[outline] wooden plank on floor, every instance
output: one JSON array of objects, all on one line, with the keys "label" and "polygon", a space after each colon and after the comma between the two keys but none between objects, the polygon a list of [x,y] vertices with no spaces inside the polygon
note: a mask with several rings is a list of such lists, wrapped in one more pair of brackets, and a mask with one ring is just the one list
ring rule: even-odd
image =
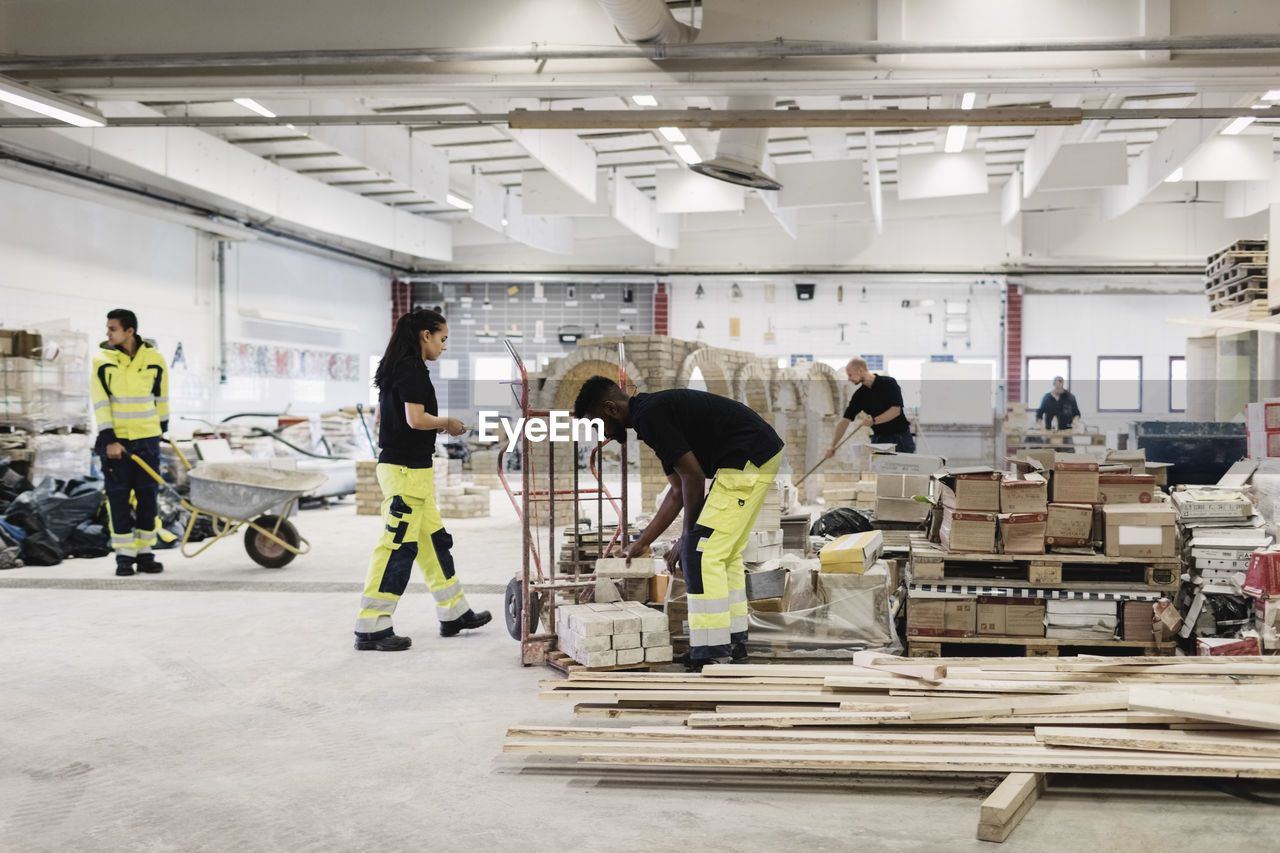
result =
[{"label": "wooden plank on floor", "polygon": [[1037,727],[1035,731],[1037,740],[1051,746],[1101,748],[1230,756],[1254,756],[1280,759],[1280,735],[1265,734],[1236,729],[1237,734],[1226,732],[1211,733],[1083,727],[1065,727],[1043,728]]},{"label": "wooden plank on floor", "polygon": [[998,842],[1005,841],[1038,800],[1045,788],[1045,775],[1041,773],[1010,773],[1004,780],[981,805],[977,836],[979,840]]},{"label": "wooden plank on floor", "polygon": [[1248,695],[1239,688],[1200,692],[1177,690],[1166,687],[1151,687],[1140,685],[1130,688],[1130,709],[1175,714],[1191,718],[1271,730],[1280,730],[1280,705],[1242,698]]},{"label": "wooden plank on floor", "polygon": [[942,700],[926,705],[913,706],[910,711],[911,719],[916,721],[941,720],[957,718],[998,717],[1037,714],[1041,715],[1126,710],[1130,704],[1128,691],[1120,690],[1103,693],[1075,694],[1063,696],[1034,696],[980,701]]},{"label": "wooden plank on floor", "polygon": [[[977,679],[947,677],[934,684],[926,682],[908,682],[910,689],[917,691],[1014,693],[1052,693],[1085,692],[1106,689],[1107,683],[1089,682],[1036,681]],[[829,676],[824,681],[824,687],[836,690],[862,690],[875,689],[870,681],[844,676]],[[885,689],[900,689],[907,686],[900,682],[884,684]]]},{"label": "wooden plank on floor", "polygon": [[943,665],[930,665],[915,663],[908,659],[886,657],[875,651],[860,651],[854,653],[853,662],[855,666],[935,683],[947,675],[947,667]]}]

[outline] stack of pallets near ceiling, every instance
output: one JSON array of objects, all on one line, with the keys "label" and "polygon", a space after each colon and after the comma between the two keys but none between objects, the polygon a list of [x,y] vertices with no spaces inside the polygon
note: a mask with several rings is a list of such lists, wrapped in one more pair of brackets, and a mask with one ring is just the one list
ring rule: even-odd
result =
[{"label": "stack of pallets near ceiling", "polygon": [[1225,249],[1210,256],[1207,260],[1205,276],[1205,292],[1212,310],[1216,312],[1235,307],[1261,302],[1261,316],[1267,316],[1268,243],[1267,239],[1253,240],[1240,240]]},{"label": "stack of pallets near ceiling", "polygon": [[573,702],[579,725],[510,728],[504,750],[509,753],[552,755],[572,761],[573,772],[648,769],[670,776],[670,771],[847,774],[1010,775],[982,806],[978,838],[1003,841],[1045,788],[1045,773],[1280,779],[1280,657],[972,658],[933,663],[861,651],[852,665],[709,666],[700,674],[572,673],[567,680],[543,682],[541,698]]}]

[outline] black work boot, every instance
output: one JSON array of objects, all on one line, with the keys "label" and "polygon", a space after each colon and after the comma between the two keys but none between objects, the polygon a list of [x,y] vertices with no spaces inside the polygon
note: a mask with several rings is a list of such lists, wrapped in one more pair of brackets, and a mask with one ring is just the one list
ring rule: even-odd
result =
[{"label": "black work boot", "polygon": [[138,572],[151,574],[163,572],[163,565],[157,561],[154,554],[150,552],[144,552],[139,554],[137,558],[136,567]]},{"label": "black work boot", "polygon": [[744,665],[749,663],[749,657],[745,643],[733,643],[731,649],[731,655],[729,663],[732,664]]},{"label": "black work boot", "polygon": [[454,620],[442,621],[440,625],[441,636],[448,637],[456,635],[465,629],[472,629],[481,627],[491,621],[491,614],[487,611],[476,612],[469,610],[462,616]]},{"label": "black work boot", "polygon": [[136,558],[120,555],[116,555],[116,570],[115,574],[118,576],[131,576],[135,574],[134,563]]},{"label": "black work boot", "polygon": [[393,628],[389,628],[371,634],[357,632],[354,647],[358,650],[398,651],[407,650],[412,644],[411,638],[394,634]]}]

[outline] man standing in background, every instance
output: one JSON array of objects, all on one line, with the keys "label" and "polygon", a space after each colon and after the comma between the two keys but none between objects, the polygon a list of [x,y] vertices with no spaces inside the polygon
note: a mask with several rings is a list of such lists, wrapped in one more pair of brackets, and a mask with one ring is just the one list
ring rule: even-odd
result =
[{"label": "man standing in background", "polygon": [[869,426],[872,432],[871,442],[878,444],[894,444],[898,452],[914,453],[916,449],[909,422],[903,413],[903,398],[899,384],[891,376],[874,374],[868,368],[867,362],[861,358],[853,358],[846,366],[846,374],[851,382],[859,385],[845,411],[842,419],[836,425],[831,445],[826,454],[827,459],[833,456],[850,424],[854,422]]},{"label": "man standing in background", "polygon": [[1037,427],[1043,424],[1044,429],[1054,429],[1055,417],[1058,430],[1072,429],[1080,419],[1080,410],[1074,395],[1065,389],[1063,376],[1054,376],[1053,389],[1043,396],[1036,414]]},{"label": "man standing in background", "polygon": [[[130,458],[134,454],[155,470],[160,470],[160,439],[169,426],[168,371],[164,360],[153,344],[137,336],[137,316],[128,309],[114,309],[107,314],[107,336],[94,358],[91,382],[91,395],[98,432],[95,450],[102,458],[112,548],[116,556],[116,576],[130,576],[138,572],[159,573],[163,568],[152,552],[157,540],[157,483]],[[137,505],[131,507],[131,494]]]}]

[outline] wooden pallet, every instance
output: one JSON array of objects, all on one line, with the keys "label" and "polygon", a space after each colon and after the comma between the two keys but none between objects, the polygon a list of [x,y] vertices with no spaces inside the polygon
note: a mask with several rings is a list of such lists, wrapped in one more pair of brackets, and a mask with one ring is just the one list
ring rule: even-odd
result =
[{"label": "wooden pallet", "polygon": [[1264,249],[1259,251],[1241,251],[1233,250],[1221,252],[1208,258],[1205,271],[1206,278],[1211,277],[1226,269],[1242,265],[1266,265],[1269,260],[1269,252]]},{"label": "wooden pallet", "polygon": [[1205,279],[1205,291],[1210,294],[1221,289],[1233,284],[1254,279],[1266,281],[1268,274],[1268,264],[1242,264],[1224,268]]},{"label": "wooden pallet", "polygon": [[1119,584],[1136,585],[1155,590],[1176,591],[1180,584],[1181,560],[1174,558],[1156,560],[1079,554],[1052,553],[1029,555],[965,553],[944,551],[932,545],[924,546],[913,542],[911,554],[911,578],[912,582],[935,581],[993,581],[1001,583],[1009,581],[1045,586],[1095,584]]},{"label": "wooden pallet", "polygon": [[548,653],[546,661],[547,665],[565,674],[573,672],[650,672],[657,671],[668,664],[649,664],[645,663],[604,667],[586,667],[559,650],[554,650]]},{"label": "wooden pallet", "polygon": [[[1268,290],[1264,287],[1246,290],[1236,295],[1209,301],[1211,312],[1218,312],[1241,306],[1251,306],[1260,302],[1264,305],[1268,305]],[[1261,316],[1269,316],[1269,312]]]},{"label": "wooden pallet", "polygon": [[931,657],[974,656],[977,646],[999,647],[1001,654],[1007,654],[1009,648],[1021,648],[1025,657],[1061,657],[1077,655],[1168,656],[1175,654],[1176,646],[1173,642],[1166,643],[1125,640],[1092,640],[1024,637],[977,636],[973,637],[908,637],[908,657]]}]

